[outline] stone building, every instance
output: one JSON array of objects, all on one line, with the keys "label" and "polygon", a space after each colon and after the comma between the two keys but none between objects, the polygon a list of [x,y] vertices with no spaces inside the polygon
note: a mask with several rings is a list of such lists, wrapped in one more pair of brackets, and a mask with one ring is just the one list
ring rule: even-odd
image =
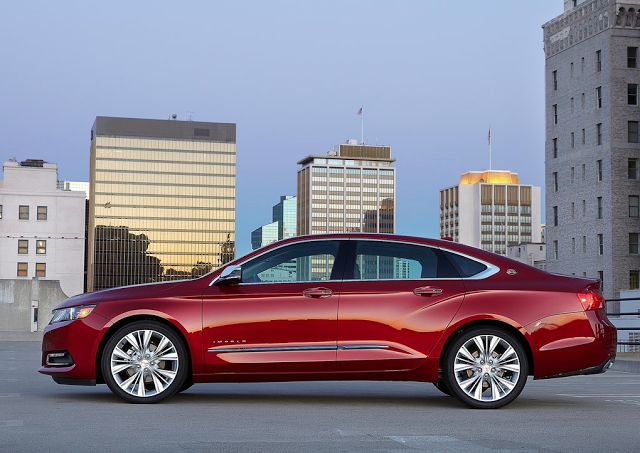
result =
[{"label": "stone building", "polygon": [[610,0],[564,1],[564,13],[543,25],[544,37],[546,92],[546,131],[545,160],[546,182],[547,270],[557,273],[598,278],[603,282],[605,296],[612,299],[621,290],[638,288],[640,277],[639,237],[640,233],[640,144],[638,139],[640,64],[640,19],[638,15],[640,0],[618,1]]}]

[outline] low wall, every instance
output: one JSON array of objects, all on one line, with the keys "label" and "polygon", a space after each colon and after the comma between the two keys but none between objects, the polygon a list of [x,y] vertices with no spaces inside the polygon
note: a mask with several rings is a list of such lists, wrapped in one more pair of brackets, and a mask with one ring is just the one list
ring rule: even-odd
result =
[{"label": "low wall", "polygon": [[[58,280],[41,280],[36,277],[30,280],[20,279],[10,279],[0,280],[0,332],[29,332],[36,330],[42,332],[51,319],[51,310],[59,303],[67,298],[66,294],[62,291]],[[37,306],[37,323],[33,322],[32,306]]]}]

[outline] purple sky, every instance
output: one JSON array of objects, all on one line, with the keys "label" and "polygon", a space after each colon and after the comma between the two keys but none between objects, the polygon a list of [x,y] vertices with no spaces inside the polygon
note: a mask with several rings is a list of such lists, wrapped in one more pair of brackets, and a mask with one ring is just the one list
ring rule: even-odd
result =
[{"label": "purple sky", "polygon": [[365,142],[390,145],[398,172],[397,233],[436,237],[439,232],[438,190],[456,184],[462,172],[489,168],[487,133],[491,124],[493,168],[518,172],[521,182],[544,187],[544,58],[541,25],[563,12],[563,0],[524,2],[462,0],[457,2],[345,0],[299,1],[92,1],[0,1],[0,159],[40,158],[58,164],[60,180],[89,180],[89,130],[96,116],[112,116],[167,119],[175,112],[180,119],[237,123],[237,251],[242,254],[250,249],[250,231],[271,220],[271,208],[283,194],[295,194],[297,161],[310,154],[323,154],[350,138],[360,139],[359,107],[365,107]]}]

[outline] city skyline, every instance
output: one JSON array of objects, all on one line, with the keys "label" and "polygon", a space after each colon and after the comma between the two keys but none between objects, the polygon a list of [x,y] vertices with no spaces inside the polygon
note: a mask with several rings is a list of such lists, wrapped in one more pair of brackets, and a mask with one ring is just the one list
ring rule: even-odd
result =
[{"label": "city skyline", "polygon": [[[438,233],[438,190],[468,167],[480,169],[490,166],[486,132],[491,125],[493,169],[511,169],[533,184],[544,187],[544,62],[542,24],[562,13],[562,2],[556,0],[535,4],[483,4],[467,1],[456,4],[417,2],[390,3],[361,1],[305,3],[286,1],[221,3],[193,2],[188,8],[160,1],[150,9],[141,4],[85,5],[7,2],[0,5],[0,37],[9,45],[0,48],[0,58],[5,62],[0,90],[2,137],[0,149],[4,158],[38,158],[57,163],[61,180],[89,180],[89,130],[95,116],[167,119],[174,113],[181,119],[238,124],[237,224],[238,254],[250,250],[250,232],[268,216],[273,197],[295,191],[298,156],[325,153],[335,144],[350,138],[361,139],[361,117],[356,113],[363,107],[365,143],[392,146],[398,161],[398,233],[436,237]],[[251,181],[266,167],[274,172],[265,183],[270,190],[255,191]],[[423,209],[413,210],[415,193],[421,199]]]}]

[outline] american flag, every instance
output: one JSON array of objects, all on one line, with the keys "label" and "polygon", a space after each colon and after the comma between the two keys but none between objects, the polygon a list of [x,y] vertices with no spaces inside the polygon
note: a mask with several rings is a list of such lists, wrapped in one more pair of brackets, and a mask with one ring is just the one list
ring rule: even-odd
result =
[{"label": "american flag", "polygon": [[363,113],[363,108],[362,107],[358,110],[357,114],[359,115],[362,115]]},{"label": "american flag", "polygon": [[489,127],[488,138],[488,145],[492,144],[491,143],[491,131]]}]

